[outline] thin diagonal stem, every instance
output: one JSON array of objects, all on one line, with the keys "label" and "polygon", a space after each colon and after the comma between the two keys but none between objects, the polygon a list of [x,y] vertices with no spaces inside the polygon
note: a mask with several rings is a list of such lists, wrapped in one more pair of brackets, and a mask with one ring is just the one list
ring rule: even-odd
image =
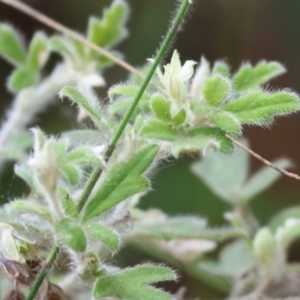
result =
[{"label": "thin diagonal stem", "polygon": [[286,176],[292,178],[296,180],[300,180],[300,176],[294,173],[292,173],[278,167],[258,154],[241,143],[228,134],[226,134],[227,139],[228,138],[235,144],[242,149],[267,166],[273,169]]},{"label": "thin diagonal stem", "polygon": [[[168,49],[183,19],[186,14],[190,4],[191,4],[191,0],[183,0],[183,1],[173,22],[158,52],[149,72],[148,73],[143,82],[129,109],[123,119],[113,137],[109,146],[106,151],[105,156],[106,160],[108,160],[112,154],[123,132],[142,96],[161,61],[164,55]],[[78,211],[80,212],[83,208],[89,197],[94,187],[102,172],[102,168],[97,167],[92,173],[86,184],[78,202]],[[33,300],[47,273],[47,269],[43,267],[43,270],[39,273],[27,299],[28,300]],[[47,268],[53,263],[57,257],[59,252],[59,248],[56,244],[51,251],[48,258],[50,259],[46,261]],[[6,3],[18,3],[18,0],[5,0]]]},{"label": "thin diagonal stem", "polygon": [[48,268],[49,269],[50,269],[57,257],[59,252],[59,247],[56,245],[55,245],[50,252],[45,262],[44,261],[44,265],[38,275],[27,297],[27,300],[33,300],[39,289],[43,281],[47,275]]},{"label": "thin diagonal stem", "polygon": [[[113,137],[107,150],[105,154],[106,160],[108,160],[113,152],[119,140],[137,105],[155,72],[161,61],[165,53],[168,49],[172,41],[175,36],[179,26],[181,24],[190,4],[190,0],[184,0],[164,40],[158,52],[149,72],[146,77],[126,114],[123,119]],[[79,212],[83,208],[97,181],[102,171],[101,167],[97,167],[91,175],[79,199],[78,206]]]}]

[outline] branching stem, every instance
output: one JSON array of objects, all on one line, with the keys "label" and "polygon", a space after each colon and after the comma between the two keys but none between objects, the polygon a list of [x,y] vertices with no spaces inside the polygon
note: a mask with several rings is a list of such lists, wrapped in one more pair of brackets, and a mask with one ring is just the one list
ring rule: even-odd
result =
[{"label": "branching stem", "polygon": [[[178,28],[187,12],[188,8],[191,3],[191,0],[183,0],[183,1],[173,22],[161,46],[151,67],[131,105],[119,126],[114,135],[108,148],[107,149],[105,155],[107,161],[112,154],[122,134],[134,111],[143,94],[151,80],[164,55],[169,47],[178,30]],[[46,265],[38,275],[34,284],[26,300],[33,300],[38,290],[47,274],[47,270],[56,259],[59,252],[59,248],[56,244],[52,249],[46,262]],[[78,201],[78,210],[81,211],[88,199],[94,187],[102,172],[102,168],[98,167],[92,173],[86,184],[82,193]],[[36,15],[35,11],[16,0],[5,0],[4,3],[13,4],[19,9],[30,15],[33,13]],[[85,39],[78,34],[58,24],[58,28],[64,29],[66,33],[71,33],[73,37],[76,36],[79,41],[85,43]],[[100,53],[111,59],[111,54],[103,52]],[[42,15],[40,15],[41,20],[45,19],[52,22],[52,20]],[[95,45],[91,44],[91,48],[94,49]]]},{"label": "branching stem", "polygon": [[[165,53],[168,49],[178,29],[179,24],[181,24],[190,4],[190,0],[184,0],[172,24],[172,25],[163,41],[163,42],[149,71],[132,103],[126,114],[120,124],[111,141],[109,146],[106,151],[105,156],[106,160],[108,160],[116,147],[117,143],[120,138],[136,107],[148,85]],[[78,203],[78,210],[81,211],[85,204],[103,169],[99,167],[94,170],[89,179],[79,199]]]}]

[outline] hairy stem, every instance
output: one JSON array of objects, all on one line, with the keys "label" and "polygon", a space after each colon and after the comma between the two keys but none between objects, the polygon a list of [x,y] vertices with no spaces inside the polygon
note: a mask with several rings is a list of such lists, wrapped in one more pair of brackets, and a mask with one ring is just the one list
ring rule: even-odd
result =
[{"label": "hairy stem", "polygon": [[45,79],[38,85],[36,87],[28,88],[20,92],[14,101],[11,108],[7,114],[6,121],[2,124],[0,132],[0,148],[3,148],[13,134],[24,128],[34,118],[36,114],[42,111],[47,106],[62,87],[70,82],[74,79],[66,70],[64,65],[58,65],[49,77]]},{"label": "hairy stem", "polygon": [[[142,96],[161,61],[164,55],[168,49],[173,39],[174,38],[183,19],[186,14],[190,4],[191,4],[191,0],[183,0],[183,1],[169,30],[158,52],[150,70],[144,80],[140,88],[131,105],[119,126],[112,139],[110,144],[105,153],[106,160],[108,160],[112,154],[120,138],[136,107]],[[80,212],[83,208],[89,197],[92,191],[102,172],[102,168],[98,167],[92,173],[86,184],[82,193],[78,201],[78,211]],[[50,261],[46,260],[47,268],[45,268],[39,273],[27,299],[28,300],[33,300],[47,273],[47,270],[55,260],[59,252],[59,248],[56,244],[51,251],[49,255]],[[19,3],[15,0],[12,0],[8,3]]]},{"label": "hairy stem", "polygon": [[35,297],[40,287],[44,280],[47,275],[47,271],[52,265],[56,259],[58,255],[59,251],[59,247],[56,245],[55,245],[50,252],[46,260],[42,269],[37,276],[37,277],[26,299],[27,300],[34,300]]},{"label": "hairy stem", "polygon": [[[116,147],[117,143],[120,138],[136,107],[148,85],[155,72],[161,61],[165,53],[168,49],[172,41],[175,36],[179,26],[181,23],[187,11],[190,4],[190,0],[184,0],[165,38],[148,73],[141,86],[131,105],[111,140],[110,144],[105,153],[106,160],[108,160],[111,155]],[[103,169],[99,167],[94,170],[89,179],[78,202],[78,208],[79,212],[83,208],[97,181]]]}]

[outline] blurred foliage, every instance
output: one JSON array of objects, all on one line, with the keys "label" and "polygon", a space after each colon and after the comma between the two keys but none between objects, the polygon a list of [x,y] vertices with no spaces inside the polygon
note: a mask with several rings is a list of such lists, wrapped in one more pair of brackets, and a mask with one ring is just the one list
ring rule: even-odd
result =
[{"label": "blurred foliage", "polygon": [[[289,73],[274,82],[274,86],[281,87],[286,85],[296,92],[300,92],[300,36],[299,32],[300,22],[300,2],[296,0],[285,1],[277,0],[253,0],[249,1],[231,0],[194,0],[195,7],[192,19],[187,21],[184,32],[180,33],[174,46],[180,51],[183,60],[190,59],[199,61],[201,54],[211,61],[224,57],[235,68],[245,59],[255,63],[262,59],[282,61]],[[223,214],[230,207],[223,202],[190,172],[189,166],[194,159],[184,158],[179,161],[169,161],[160,166],[160,170],[152,180],[154,191],[145,196],[140,206],[144,208],[157,207],[172,215],[190,213],[206,216],[211,224],[220,225],[224,224]],[[169,14],[174,4],[174,0],[129,0],[132,10],[129,25],[130,37],[118,47],[125,55],[126,60],[133,65],[140,65],[153,55],[170,19]],[[271,160],[283,155],[291,159],[296,166],[300,166],[299,147],[299,139],[300,115],[278,121],[271,131],[257,128],[246,128],[245,134],[251,142],[250,144],[255,151]],[[89,15],[100,13],[103,7],[109,4],[110,0],[63,0],[28,0],[27,2],[53,18],[82,33]],[[270,190],[256,197],[250,204],[261,224],[267,223],[275,213],[282,209],[299,203],[298,183],[284,177]],[[59,102],[46,112],[39,115],[35,122],[48,133],[55,133],[76,127],[75,110],[69,108],[69,104]],[[22,14],[0,3],[0,21],[6,21],[13,24],[17,28],[21,28],[26,37],[30,37],[37,28],[43,28],[46,32],[51,30]],[[13,175],[12,165],[7,163],[1,172],[0,187],[0,203],[26,192],[24,183]],[[181,280],[189,286],[196,296],[200,289],[209,297],[221,295],[212,293],[211,289],[187,277]],[[126,73],[117,66],[107,72],[108,86],[126,78]],[[148,258],[130,249],[124,249],[123,253],[127,260],[124,264],[132,264]],[[1,88],[1,96],[0,110],[3,115],[11,100],[11,96]],[[0,82],[4,82],[12,68],[1,59],[0,64]],[[261,167],[258,162],[252,160],[251,173]],[[105,98],[107,93],[103,88],[98,94]],[[294,260],[300,260],[299,254],[292,256]],[[300,173],[299,167],[292,170]],[[63,106],[59,110],[57,105]],[[84,125],[90,127],[89,122]]]}]

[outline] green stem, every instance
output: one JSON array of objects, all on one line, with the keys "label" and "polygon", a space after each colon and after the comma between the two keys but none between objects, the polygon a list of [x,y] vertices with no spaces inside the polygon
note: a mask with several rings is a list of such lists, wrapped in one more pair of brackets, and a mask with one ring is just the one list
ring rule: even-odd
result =
[{"label": "green stem", "polygon": [[[193,0],[183,0],[183,1],[171,26],[158,52],[149,72],[145,78],[141,86],[130,107],[119,126],[112,139],[110,144],[105,153],[106,160],[108,160],[112,154],[123,132],[133,113],[141,98],[152,78],[164,55],[168,49],[172,41],[175,36],[182,21],[187,12],[188,8],[192,1]],[[52,264],[55,260],[59,252],[59,248],[56,244],[52,249],[46,262],[47,268],[44,268],[38,275],[36,280],[26,300],[33,300],[38,290],[47,274],[47,270]],[[89,197],[92,191],[102,172],[102,168],[97,167],[92,173],[88,180],[80,197],[78,201],[78,211],[80,212],[83,208]]]},{"label": "green stem", "polygon": [[[122,134],[134,111],[147,87],[149,83],[161,61],[164,55],[168,49],[184,17],[187,12],[188,8],[191,3],[191,0],[184,0],[181,5],[175,18],[158,52],[149,72],[145,78],[140,88],[131,105],[119,126],[112,139],[108,148],[105,153],[106,160],[108,160],[112,154]],[[84,189],[78,201],[78,207],[79,213],[84,206],[96,183],[102,172],[102,168],[99,167],[94,170],[86,184]]]},{"label": "green stem", "polygon": [[46,260],[42,269],[37,276],[37,277],[26,299],[27,300],[34,300],[34,298],[38,291],[41,285],[47,274],[47,271],[52,265],[56,259],[58,255],[59,251],[59,248],[56,244],[51,250]]}]

